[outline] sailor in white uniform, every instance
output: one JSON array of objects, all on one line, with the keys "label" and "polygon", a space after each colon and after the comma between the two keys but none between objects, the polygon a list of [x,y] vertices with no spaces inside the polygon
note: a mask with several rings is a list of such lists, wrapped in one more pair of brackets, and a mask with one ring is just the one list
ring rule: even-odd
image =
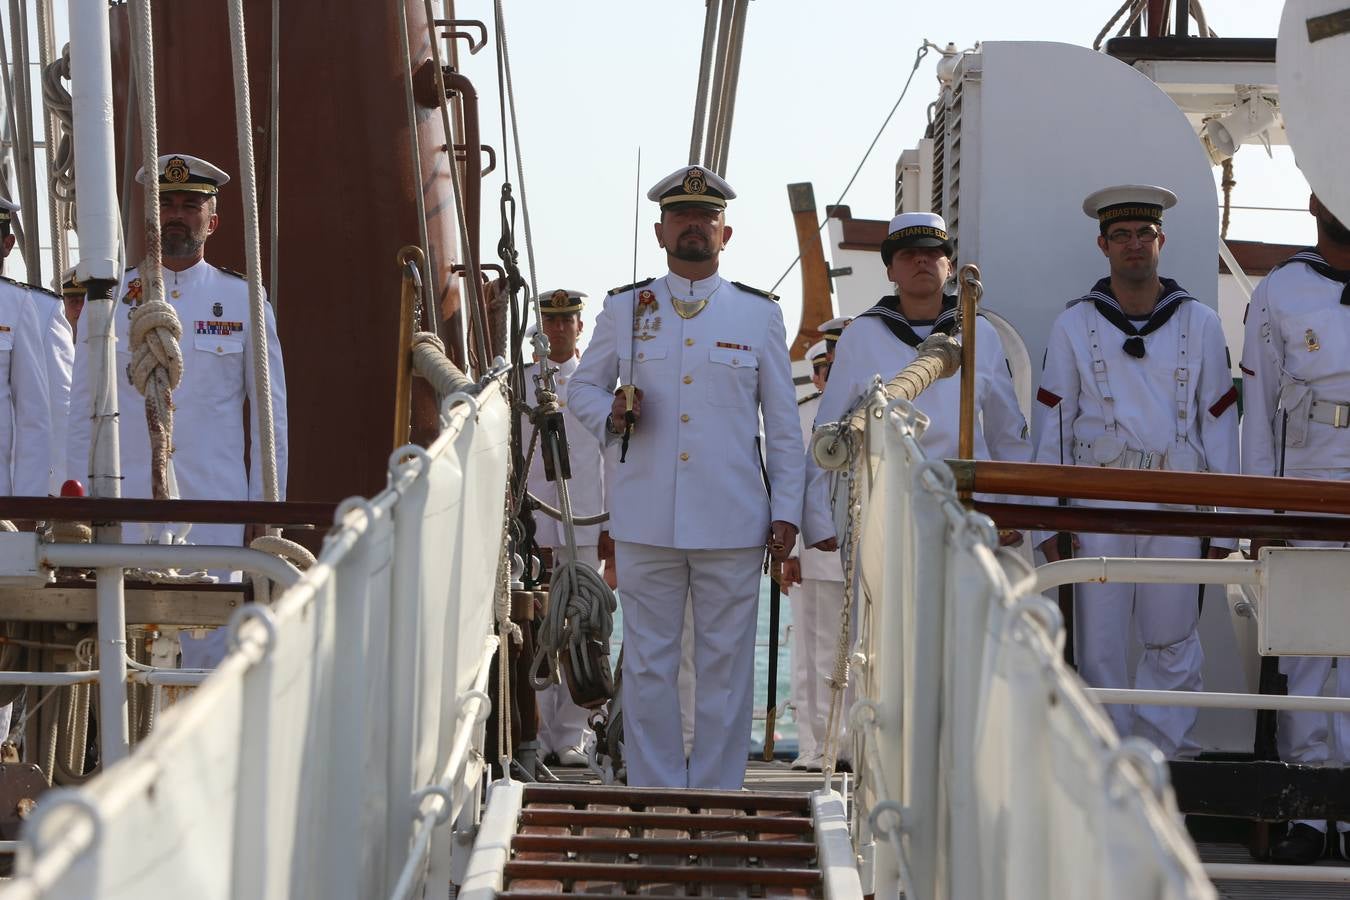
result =
[{"label": "sailor in white uniform", "polygon": [[[699,167],[687,167],[663,179],[647,194],[662,210],[654,231],[668,258],[669,274],[610,292],[571,386],[570,404],[578,419],[613,451],[623,445],[626,403],[616,384],[634,384],[640,390],[626,459],[611,466],[607,488],[624,615],[623,705],[630,785],[735,789],[742,785],[750,743],[757,602],[766,540],[776,560],[785,560],[795,538],[802,500],[802,446],[782,312],[772,295],[725,280],[717,273],[720,251],[731,235],[723,210],[735,193],[722,178]],[[686,594],[692,601],[697,675],[694,743],[686,763],[676,687]]]},{"label": "sailor in white uniform", "polygon": [[[230,177],[210,163],[182,153],[159,157],[160,207],[165,299],[175,307],[182,325],[183,376],[173,395],[175,413],[172,463],[180,498],[210,500],[263,500],[262,468],[257,407],[253,404],[247,440],[242,413],[254,381],[253,349],[248,337],[249,307],[248,285],[243,277],[205,262],[204,245],[217,226],[216,195]],[[145,401],[128,376],[130,317],[143,298],[144,286],[136,270],[127,270],[117,295],[116,341],[122,497],[151,497],[150,444],[143,413]],[[88,472],[92,403],[87,342],[77,343],[67,470],[73,475]],[[280,497],[285,497],[287,462],[287,413],[285,375],[272,307],[264,304]],[[193,525],[187,540],[202,545],[242,545],[246,533],[243,524]],[[184,666],[210,664],[223,650],[224,631],[209,636],[204,658],[196,654],[196,643],[184,636]],[[125,541],[159,540],[154,530],[124,527]],[[251,448],[249,468],[244,465],[246,449]],[[141,169],[136,180],[143,181],[147,174]]]},{"label": "sailor in white uniform", "polygon": [[[47,496],[50,486],[51,414],[47,381],[48,359],[44,322],[40,323],[38,306],[28,288],[8,280],[0,281],[0,496]],[[13,247],[14,239],[9,229],[14,205],[7,202],[0,206],[0,232],[7,247]]]},{"label": "sailor in white uniform", "polygon": [[[834,670],[844,598],[844,577],[839,555],[805,546],[799,538],[792,558],[785,567],[786,580],[798,582],[790,591],[792,620],[791,659],[791,697],[795,709],[799,748],[791,768],[820,772],[828,733],[827,728],[832,692],[829,680]],[[840,317],[818,327],[824,338],[809,349],[807,354],[816,391],[798,401],[799,419],[805,441],[809,439],[823,391],[827,385],[833,354],[834,342],[849,320]],[[847,711],[852,692],[841,698],[839,747],[841,758],[846,758]]]},{"label": "sailor in white uniform", "polygon": [[[72,329],[64,316],[64,307],[60,298],[43,288],[6,279],[11,284],[29,293],[42,337],[48,396],[50,439],[48,494],[57,495],[65,478],[65,451],[74,350]],[[17,239],[10,231],[20,206],[0,197],[0,259],[0,272]]]},{"label": "sailor in white uniform", "polygon": [[[78,321],[83,310],[86,298],[86,291],[84,285],[77,281],[75,267],[70,267],[62,278],[61,292],[65,317],[70,327],[73,340],[78,337]],[[73,341],[72,343],[72,365],[73,363]]]},{"label": "sailor in white uniform", "polygon": [[[1242,469],[1245,474],[1343,480],[1350,478],[1350,353],[1350,239],[1350,231],[1313,196],[1309,207],[1317,222],[1318,244],[1294,254],[1256,286],[1246,315],[1243,356],[1245,420],[1242,432]],[[1303,712],[1278,714],[1278,748],[1283,761],[1309,765],[1346,765],[1350,760],[1350,715]],[[1288,835],[1272,844],[1271,859],[1283,863],[1310,863],[1323,855],[1326,821],[1292,822]],[[1289,695],[1318,696],[1331,672],[1332,657],[1280,657]],[[1335,695],[1350,697],[1350,657],[1336,661]],[[1341,822],[1335,848],[1345,859],[1347,823]],[[1299,546],[1344,546],[1300,541]],[[1253,556],[1261,543],[1253,541]]]},{"label": "sailor in white uniform", "polygon": [[[952,270],[952,247],[943,218],[931,213],[907,213],[894,217],[880,253],[897,293],[886,297],[851,321],[837,342],[835,359],[816,417],[816,426],[841,419],[871,386],[876,375],[887,381],[916,358],[918,345],[933,332],[952,334],[957,331],[957,297],[944,293]],[[1026,421],[1017,403],[1011,371],[995,328],[982,318],[976,318],[976,405],[975,456],[980,459],[1027,462],[1031,454]],[[958,377],[939,380],[921,394],[915,404],[931,421],[919,442],[930,458],[944,459],[958,455],[960,394]],[[823,550],[836,545],[832,505],[843,500],[842,488],[831,487],[832,475],[819,467],[807,451],[807,506],[804,512],[803,541]]]},{"label": "sailor in white uniform", "polygon": [[[1037,437],[1037,463],[1235,473],[1238,466],[1236,390],[1231,378],[1225,341],[1218,316],[1172,280],[1157,276],[1159,254],[1165,242],[1161,213],[1177,201],[1171,192],[1159,187],[1128,185],[1098,190],[1084,201],[1084,211],[1099,223],[1098,247],[1109,261],[1111,273],[1059,315],[1051,329],[1037,401],[1044,407]],[[1197,632],[1199,610],[1196,585],[1091,583],[1076,586],[1075,649],[1080,675],[1093,687],[1130,688],[1127,664],[1131,620],[1143,650],[1133,679],[1135,689],[1200,690],[1203,655]],[[1120,736],[1135,734],[1153,741],[1170,759],[1199,749],[1187,736],[1197,714],[1193,708],[1111,705],[1107,709]],[[1072,538],[1077,556],[1198,558],[1203,542],[1191,537],[1080,534]],[[1035,538],[1048,560],[1059,559],[1056,535],[1038,534]],[[1208,555],[1218,559],[1231,551],[1216,540]],[[1077,505],[1115,505],[1074,500]]]},{"label": "sailor in white uniform", "polygon": [[[540,296],[543,330],[549,341],[548,367],[556,369],[554,384],[564,420],[571,477],[567,481],[570,506],[576,518],[597,515],[605,510],[603,451],[595,436],[583,427],[568,404],[570,385],[579,362],[578,339],[584,328],[581,318],[585,294],[575,290],[546,291]],[[556,756],[561,765],[576,766],[587,763],[583,747],[587,730],[587,711],[573,703],[565,681],[538,691],[538,737],[541,753]],[[540,513],[535,513],[535,543],[550,551],[554,569],[568,562],[568,547],[562,523]],[[536,498],[559,509],[557,483],[546,479],[542,445],[538,447],[529,464],[528,489]],[[576,561],[603,573],[598,550],[600,525],[575,527]],[[527,371],[537,376],[537,365]]]}]

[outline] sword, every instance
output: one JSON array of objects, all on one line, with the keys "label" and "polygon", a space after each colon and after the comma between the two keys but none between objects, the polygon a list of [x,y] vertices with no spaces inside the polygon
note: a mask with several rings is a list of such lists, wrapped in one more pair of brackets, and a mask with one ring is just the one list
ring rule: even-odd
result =
[{"label": "sword", "polygon": [[637,171],[635,191],[634,236],[632,283],[630,290],[630,355],[628,361],[628,378],[626,383],[619,386],[625,400],[624,427],[621,439],[620,463],[626,462],[626,456],[636,419],[634,411],[636,391],[633,377],[636,334],[637,292],[636,283],[641,187],[641,150],[640,145],[637,152]]},{"label": "sword", "polygon": [[[780,614],[781,602],[781,564],[772,562],[772,547],[765,555],[763,571],[771,576],[770,587],[770,650],[768,662],[766,716],[763,756],[763,761],[772,761],[774,756],[777,696]],[[756,452],[767,494],[771,499],[772,489],[760,439],[756,436]]]}]

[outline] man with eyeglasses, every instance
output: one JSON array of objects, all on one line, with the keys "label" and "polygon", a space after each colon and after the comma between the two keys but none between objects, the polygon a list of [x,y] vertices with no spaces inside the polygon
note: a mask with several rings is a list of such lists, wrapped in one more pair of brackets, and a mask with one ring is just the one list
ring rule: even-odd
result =
[{"label": "man with eyeglasses", "polygon": [[[1161,217],[1178,199],[1171,191],[1154,186],[1124,185],[1096,191],[1083,202],[1084,212],[1099,222],[1098,247],[1109,263],[1110,273],[1059,315],[1051,329],[1037,401],[1044,407],[1036,443],[1036,462],[1134,469],[1236,472],[1238,467],[1236,389],[1231,379],[1225,342],[1218,314],[1192,297],[1175,281],[1158,275],[1159,257],[1165,241]],[[1129,688],[1127,637],[1132,620],[1143,649],[1134,676],[1135,689],[1200,690],[1203,655],[1197,632],[1199,611],[1196,585],[1111,583],[1076,586],[1075,649],[1080,675],[1093,687]],[[1199,747],[1187,737],[1196,717],[1194,708],[1113,705],[1106,707],[1120,736],[1135,734],[1153,741],[1169,758],[1193,754]],[[1074,552],[1085,557],[1199,557],[1207,543],[1192,537],[1083,534],[1070,536]],[[1041,534],[1036,539],[1048,562],[1059,559],[1058,536]],[[1220,559],[1232,551],[1216,542],[1203,554]],[[1075,505],[1119,505],[1112,503],[1075,500]]]}]

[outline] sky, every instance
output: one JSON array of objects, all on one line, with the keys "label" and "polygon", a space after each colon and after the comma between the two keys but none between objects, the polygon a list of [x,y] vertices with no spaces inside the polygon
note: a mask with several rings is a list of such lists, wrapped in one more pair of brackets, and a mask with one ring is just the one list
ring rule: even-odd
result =
[{"label": "sky", "polygon": [[[633,281],[635,184],[639,147],[642,155],[636,277],[663,275],[665,258],[652,237],[657,206],[644,198],[647,188],[688,160],[705,6],[697,0],[590,0],[581,4],[525,0],[506,4],[506,27],[539,289],[573,288],[591,295],[584,319],[590,326],[607,290]],[[836,200],[897,99],[923,40],[964,49],[984,40],[1054,40],[1088,46],[1118,7],[1118,0],[1050,0],[1036,4],[973,0],[923,4],[898,0],[839,0],[829,5],[801,0],[751,0],[726,176],[738,193],[726,216],[735,233],[721,259],[721,275],[754,286],[769,289],[797,255],[786,184],[811,181],[820,213]],[[844,201],[858,218],[889,219],[893,212],[893,169],[900,152],[921,138],[928,104],[937,97],[936,52],[922,61],[907,95]],[[1307,185],[1293,168],[1288,149],[1277,147],[1274,163],[1260,146],[1248,145],[1237,155],[1234,205],[1306,209]],[[1276,36],[1281,3],[1210,0],[1205,6],[1211,26],[1222,36]],[[1253,213],[1236,209],[1229,237],[1293,243],[1312,241],[1313,231],[1307,212]],[[494,64],[489,49],[460,61],[482,97],[484,141],[501,146]],[[800,312],[800,276],[796,269],[777,288],[791,335]],[[496,261],[497,211],[485,208],[483,260]],[[492,21],[491,0],[457,0],[458,16]],[[500,195],[500,170],[486,180],[484,198]],[[511,153],[511,180],[518,200],[522,192]],[[523,225],[518,224],[518,243],[525,258]]]}]

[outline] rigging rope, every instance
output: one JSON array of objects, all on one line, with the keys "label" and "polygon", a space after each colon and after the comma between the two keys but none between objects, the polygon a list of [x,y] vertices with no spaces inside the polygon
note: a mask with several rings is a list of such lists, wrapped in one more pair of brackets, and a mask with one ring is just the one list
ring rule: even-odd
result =
[{"label": "rigging rope", "polygon": [[[930,41],[925,40],[917,51],[912,68],[899,96],[869,145],[846,185],[833,205],[842,205],[844,199],[858,177],[883,133],[904,99],[920,64],[930,49],[942,50]],[[770,289],[770,293],[774,292],[800,261],[801,257],[799,252]],[[828,215],[820,220],[817,229],[818,233],[823,230],[828,220]]]},{"label": "rigging rope", "polygon": [[[58,123],[53,110],[46,106],[46,73],[52,64],[55,47],[54,31],[51,0],[40,0],[37,4],[37,32],[39,44],[39,84],[45,109],[43,116],[44,156],[49,174],[56,169]],[[68,265],[69,251],[67,228],[68,219],[63,218],[65,204],[49,189],[47,197],[53,276],[52,286],[59,294],[61,278]],[[34,272],[28,279],[31,283],[39,283],[41,278]]]},{"label": "rigging rope", "polygon": [[261,440],[263,500],[276,502],[280,497],[266,321],[265,300],[261,282],[259,222],[256,170],[253,141],[243,0],[229,0],[230,43],[234,77],[236,124],[244,213],[245,251],[250,302],[250,336],[253,353],[254,396],[250,397]]},{"label": "rigging rope", "polygon": [[175,310],[164,298],[162,271],[158,172],[158,147],[151,0],[136,0],[128,6],[141,125],[142,164],[147,174],[143,187],[145,228],[145,252],[139,269],[144,301],[132,310],[129,345],[133,355],[130,373],[133,384],[145,399],[146,421],[150,436],[152,497],[159,500],[173,497],[171,467],[173,435],[173,411],[172,392],[182,380],[183,358],[178,342],[183,330]]}]

